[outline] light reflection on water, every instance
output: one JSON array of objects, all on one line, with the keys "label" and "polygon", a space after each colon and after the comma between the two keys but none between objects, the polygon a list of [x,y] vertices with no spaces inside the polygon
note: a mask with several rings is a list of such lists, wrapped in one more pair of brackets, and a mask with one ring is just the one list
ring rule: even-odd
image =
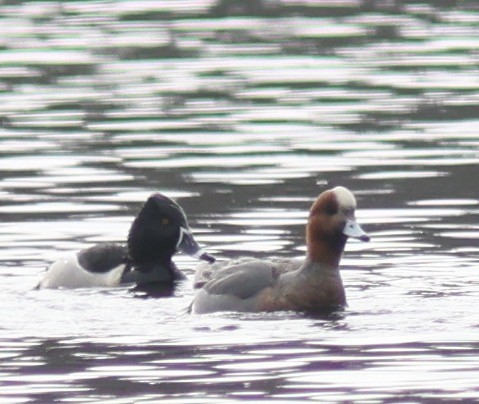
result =
[{"label": "light reflection on water", "polygon": [[[462,401],[478,400],[477,318],[479,214],[477,188],[478,138],[477,9],[473,3],[330,1],[308,3],[290,0],[257,2],[196,1],[170,2],[11,2],[2,8],[0,67],[0,233],[2,293],[0,297],[0,395],[3,402],[41,401],[122,402],[217,402],[245,400],[341,402]],[[358,219],[372,236],[371,243],[349,242],[341,265],[350,308],[329,318],[311,318],[292,313],[187,315],[186,310],[192,298],[191,282],[196,260],[180,255],[175,260],[188,276],[171,298],[155,299],[128,288],[65,291],[33,289],[46,265],[63,253],[103,241],[124,242],[134,214],[149,194],[160,191],[178,200],[187,213],[197,239],[222,260],[240,255],[302,257],[304,253],[304,225],[311,200],[324,188],[340,184],[350,187],[358,197]]]}]

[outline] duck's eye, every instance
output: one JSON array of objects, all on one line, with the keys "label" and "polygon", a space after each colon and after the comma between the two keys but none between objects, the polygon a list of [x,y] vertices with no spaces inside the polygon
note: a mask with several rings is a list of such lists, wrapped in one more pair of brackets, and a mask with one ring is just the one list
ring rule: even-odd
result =
[{"label": "duck's eye", "polygon": [[161,224],[164,225],[168,225],[170,223],[170,219],[166,217],[162,217],[161,220]]},{"label": "duck's eye", "polygon": [[336,206],[330,205],[332,206],[327,206],[325,210],[326,214],[332,216],[338,213],[338,208]]}]

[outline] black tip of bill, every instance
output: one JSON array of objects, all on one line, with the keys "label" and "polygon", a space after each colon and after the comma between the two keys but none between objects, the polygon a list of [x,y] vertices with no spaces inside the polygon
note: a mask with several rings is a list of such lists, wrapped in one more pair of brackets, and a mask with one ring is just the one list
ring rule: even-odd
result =
[{"label": "black tip of bill", "polygon": [[203,252],[197,257],[201,260],[208,261],[206,262],[210,263],[210,264],[215,262],[216,260],[216,258],[208,253],[207,252]]}]

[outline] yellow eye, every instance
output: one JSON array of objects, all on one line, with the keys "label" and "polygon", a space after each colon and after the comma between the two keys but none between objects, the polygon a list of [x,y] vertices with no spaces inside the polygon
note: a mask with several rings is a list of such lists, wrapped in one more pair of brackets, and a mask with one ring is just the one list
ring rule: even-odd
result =
[{"label": "yellow eye", "polygon": [[168,225],[170,222],[169,218],[165,217],[161,218],[161,224],[164,225]]}]

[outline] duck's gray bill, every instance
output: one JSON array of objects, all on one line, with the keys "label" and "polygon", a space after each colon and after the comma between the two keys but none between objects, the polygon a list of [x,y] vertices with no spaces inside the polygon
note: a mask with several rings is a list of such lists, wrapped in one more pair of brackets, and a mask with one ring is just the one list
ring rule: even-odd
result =
[{"label": "duck's gray bill", "polygon": [[358,239],[362,241],[368,241],[370,240],[370,236],[362,229],[356,221],[351,219],[347,221],[345,226],[343,230],[343,234],[347,235],[346,236]]},{"label": "duck's gray bill", "polygon": [[202,249],[196,241],[193,235],[189,229],[181,226],[179,239],[177,245],[177,249],[187,254],[199,259],[212,263],[216,261],[214,257]]}]

